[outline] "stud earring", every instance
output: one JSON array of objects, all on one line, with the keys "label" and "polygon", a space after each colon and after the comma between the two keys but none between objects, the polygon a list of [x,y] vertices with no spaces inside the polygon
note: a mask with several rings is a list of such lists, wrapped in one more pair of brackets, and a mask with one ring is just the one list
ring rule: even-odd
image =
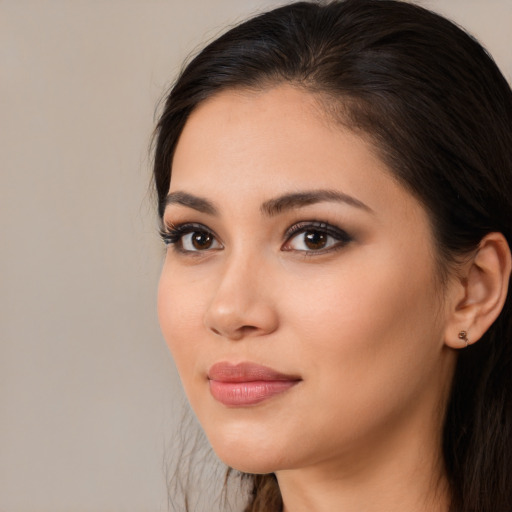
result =
[{"label": "stud earring", "polygon": [[464,341],[465,342],[465,346],[468,347],[469,343],[468,337],[467,335],[467,331],[461,330],[458,335],[458,338]]}]

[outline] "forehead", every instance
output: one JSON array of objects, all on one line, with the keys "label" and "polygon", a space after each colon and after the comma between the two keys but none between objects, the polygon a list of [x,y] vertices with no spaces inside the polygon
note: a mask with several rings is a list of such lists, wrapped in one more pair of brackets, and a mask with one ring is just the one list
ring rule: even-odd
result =
[{"label": "forehead", "polygon": [[310,189],[334,189],[354,196],[372,207],[391,202],[406,207],[416,200],[396,182],[387,166],[380,160],[374,147],[365,139],[340,124],[335,124],[324,112],[319,101],[311,94],[288,85],[282,85],[261,91],[229,90],[221,92],[199,105],[189,118],[180,137],[174,156],[170,191],[184,191],[216,199],[226,205],[237,201],[249,205],[252,201],[260,203],[275,195]]}]

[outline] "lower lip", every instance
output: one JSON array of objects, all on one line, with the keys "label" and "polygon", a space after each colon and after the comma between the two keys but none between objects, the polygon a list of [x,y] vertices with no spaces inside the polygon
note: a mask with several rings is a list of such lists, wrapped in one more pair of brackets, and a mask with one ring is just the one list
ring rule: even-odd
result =
[{"label": "lower lip", "polygon": [[282,381],[260,381],[238,382],[225,382],[210,380],[210,391],[214,399],[227,406],[237,407],[254,405],[269,399],[286,391],[299,382],[297,381],[288,380]]}]

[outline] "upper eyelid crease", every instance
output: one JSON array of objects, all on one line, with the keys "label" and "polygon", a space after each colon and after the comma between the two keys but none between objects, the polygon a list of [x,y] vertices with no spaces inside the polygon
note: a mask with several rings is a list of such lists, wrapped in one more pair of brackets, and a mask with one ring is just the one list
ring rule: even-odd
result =
[{"label": "upper eyelid crease", "polygon": [[317,231],[326,233],[332,236],[337,236],[347,238],[351,236],[343,229],[333,224],[322,221],[303,221],[294,224],[285,232],[285,237],[289,237],[293,236],[302,232],[313,231]]}]

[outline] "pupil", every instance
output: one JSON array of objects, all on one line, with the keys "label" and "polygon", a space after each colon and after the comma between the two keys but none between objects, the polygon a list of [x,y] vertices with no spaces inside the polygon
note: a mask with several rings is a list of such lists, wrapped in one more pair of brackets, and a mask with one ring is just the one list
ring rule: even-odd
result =
[{"label": "pupil", "polygon": [[323,233],[315,231],[311,232],[305,232],[305,243],[308,248],[313,249],[322,249],[325,245],[327,240],[327,236]]},{"label": "pupil", "polygon": [[206,249],[210,247],[212,243],[212,238],[208,233],[202,232],[197,232],[193,234],[192,238],[192,242],[193,246],[197,249]]}]

